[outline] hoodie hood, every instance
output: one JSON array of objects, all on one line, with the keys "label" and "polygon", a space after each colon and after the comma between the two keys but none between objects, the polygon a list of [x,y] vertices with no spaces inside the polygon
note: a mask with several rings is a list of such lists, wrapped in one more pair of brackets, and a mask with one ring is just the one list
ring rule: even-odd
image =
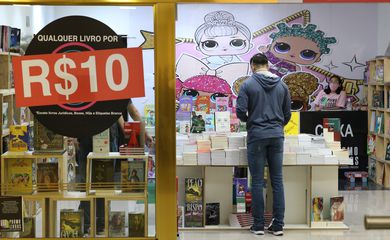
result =
[{"label": "hoodie hood", "polygon": [[253,78],[267,91],[271,90],[272,89],[276,86],[278,85],[281,80],[278,76],[270,72],[266,71],[262,71],[253,74]]}]

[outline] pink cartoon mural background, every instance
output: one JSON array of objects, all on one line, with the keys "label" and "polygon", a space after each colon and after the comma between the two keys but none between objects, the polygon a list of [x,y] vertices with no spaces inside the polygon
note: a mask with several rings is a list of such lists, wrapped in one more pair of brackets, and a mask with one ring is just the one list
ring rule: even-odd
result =
[{"label": "pink cartoon mural background", "polygon": [[[228,11],[223,10],[211,11],[204,16],[203,21],[198,23],[192,38],[177,38],[176,57],[177,61],[176,68],[177,79],[176,84],[177,99],[181,96],[210,96],[212,102],[217,96],[227,96],[233,99],[237,96],[239,85],[251,74],[248,62],[251,56],[259,52],[265,53],[269,59],[271,71],[281,77],[284,82],[289,86],[293,102],[293,109],[298,111],[313,110],[312,104],[316,96],[327,84],[328,79],[335,74],[331,70],[338,67],[331,62],[324,67],[319,67],[314,64],[321,61],[324,55],[332,55],[332,47],[339,43],[336,36],[330,36],[314,23],[310,22],[311,14],[309,10],[302,10],[252,32],[238,17]],[[363,79],[350,79],[340,74],[344,82],[343,84],[348,96],[354,104],[361,101]],[[350,62],[344,62],[352,71],[366,65],[357,62],[356,55]]]}]

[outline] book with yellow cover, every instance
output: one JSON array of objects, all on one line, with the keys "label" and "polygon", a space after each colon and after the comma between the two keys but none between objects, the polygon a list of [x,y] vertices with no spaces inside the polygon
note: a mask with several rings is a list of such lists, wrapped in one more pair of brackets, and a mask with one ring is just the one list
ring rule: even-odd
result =
[{"label": "book with yellow cover", "polygon": [[33,159],[7,159],[8,169],[7,167],[8,173],[8,192],[30,192],[30,194],[33,190],[33,180],[34,176],[33,171]]},{"label": "book with yellow cover", "polygon": [[26,125],[12,125],[10,126],[9,147],[9,151],[20,152],[27,151],[29,146],[29,135],[28,126]]}]

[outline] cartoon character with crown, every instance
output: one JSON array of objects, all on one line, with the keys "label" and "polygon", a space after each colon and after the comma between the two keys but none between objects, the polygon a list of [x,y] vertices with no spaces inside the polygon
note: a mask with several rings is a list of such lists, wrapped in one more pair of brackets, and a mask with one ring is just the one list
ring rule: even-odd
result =
[{"label": "cartoon character with crown", "polygon": [[311,65],[321,60],[321,55],[331,52],[327,45],[336,43],[336,39],[333,37],[325,37],[325,33],[320,30],[316,30],[317,26],[314,24],[308,24],[304,26],[300,24],[294,24],[290,26],[285,23],[278,23],[277,27],[279,31],[269,35],[272,40],[271,44],[266,47],[260,47],[259,50],[264,53],[272,64],[270,71],[279,76],[282,77],[289,73],[303,70],[300,66],[306,66]]}]

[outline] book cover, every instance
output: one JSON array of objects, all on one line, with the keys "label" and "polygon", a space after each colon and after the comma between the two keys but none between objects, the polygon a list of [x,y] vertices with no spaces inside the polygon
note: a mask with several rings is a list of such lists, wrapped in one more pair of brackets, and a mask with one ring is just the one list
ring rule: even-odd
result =
[{"label": "book cover", "polygon": [[129,230],[129,237],[144,237],[145,233],[145,218],[144,214],[138,214],[130,213],[128,214]]},{"label": "book cover", "polygon": [[323,198],[321,197],[314,197],[312,201],[312,221],[316,222],[321,221],[323,221]]},{"label": "book cover", "polygon": [[207,112],[198,111],[194,112],[192,112],[191,125],[191,133],[201,133],[205,131],[206,125],[205,119],[206,113]]},{"label": "book cover", "polygon": [[372,132],[376,131],[375,130],[376,114],[375,110],[374,112],[373,110],[371,113],[370,123],[370,127],[369,131]]},{"label": "book cover", "polygon": [[199,96],[196,101],[196,111],[206,112],[207,114],[210,113],[210,96]]},{"label": "book cover", "polygon": [[144,113],[145,123],[147,127],[154,127],[155,125],[155,105],[153,104],[146,104],[144,107]]},{"label": "book cover", "polygon": [[189,121],[178,121],[179,123],[179,133],[186,134],[190,133],[191,127],[191,122]]},{"label": "book cover", "polygon": [[369,178],[374,181],[376,181],[376,160],[372,158],[368,158],[368,170]]},{"label": "book cover", "polygon": [[93,152],[96,153],[109,153],[110,151],[110,135],[109,128],[105,130],[98,134],[93,136]]},{"label": "book cover", "polygon": [[177,208],[178,214],[177,212],[178,220],[178,227],[180,228],[184,228],[184,206],[178,206],[178,210]]},{"label": "book cover", "polygon": [[29,121],[29,108],[27,107],[20,107],[20,122],[21,124],[26,123]]},{"label": "book cover", "polygon": [[386,160],[390,160],[390,143],[388,143],[386,148],[385,159]]},{"label": "book cover", "polygon": [[0,232],[19,232],[23,231],[23,200],[21,196],[0,196]]},{"label": "book cover", "polygon": [[125,133],[129,138],[129,143],[128,141],[127,147],[134,148],[143,148],[145,143],[145,131],[144,126],[141,122],[137,121],[133,122],[125,122],[124,125],[124,129]]},{"label": "book cover", "polygon": [[7,129],[8,127],[8,102],[3,102],[2,109],[2,129]]},{"label": "book cover", "polygon": [[219,225],[220,223],[220,203],[206,203],[206,225]]},{"label": "book cover", "polygon": [[8,169],[8,184],[9,192],[32,192],[33,190],[33,180],[34,176],[33,171],[33,159],[23,158],[21,159],[7,159]]},{"label": "book cover", "polygon": [[203,178],[185,178],[185,227],[202,227],[203,225]]},{"label": "book cover", "polygon": [[47,128],[43,125],[36,119],[34,119],[33,134],[33,139],[34,151],[39,152],[60,152],[64,151],[64,137],[61,135],[55,133]]},{"label": "book cover", "polygon": [[26,151],[28,150],[29,142],[29,135],[28,126],[26,125],[11,125],[10,127],[9,146],[9,151],[21,152]]},{"label": "book cover", "polygon": [[145,183],[145,161],[141,160],[136,160],[138,161],[129,161],[128,164],[128,173],[127,178],[128,182],[132,185],[133,191],[134,192],[140,192],[144,191]]},{"label": "book cover", "polygon": [[230,132],[240,132],[240,122],[238,118],[233,114],[231,115],[230,124]]},{"label": "book cover", "polygon": [[148,179],[154,178],[156,177],[155,174],[155,156],[153,155],[149,155],[148,158]]},{"label": "book cover", "polygon": [[216,100],[216,112],[221,112],[228,111],[229,101],[229,97],[217,97]]},{"label": "book cover", "polygon": [[236,186],[236,197],[245,197],[245,194],[248,190],[248,179],[246,178],[234,178],[234,183]]},{"label": "book cover", "polygon": [[205,131],[207,132],[211,132],[215,131],[214,116],[214,114],[206,114],[205,117]]},{"label": "book cover", "polygon": [[53,191],[58,191],[58,180],[59,182],[58,173],[58,163],[54,162],[47,162],[45,163],[38,163],[37,174],[37,185],[38,191],[44,192]]},{"label": "book cover", "polygon": [[179,100],[179,105],[178,109],[176,113],[176,119],[179,121],[189,121],[191,120],[191,116],[193,105],[193,101],[192,97],[188,96],[181,96]]},{"label": "book cover", "polygon": [[375,68],[375,77],[377,82],[383,82],[384,80],[384,68],[383,64],[377,64]]},{"label": "book cover", "polygon": [[125,212],[123,211],[114,211],[109,213],[109,229],[108,231],[109,237],[124,237],[126,236],[125,223]]},{"label": "book cover", "polygon": [[226,111],[224,112],[215,112],[215,124],[216,132],[230,132],[230,112]]},{"label": "book cover", "polygon": [[367,136],[367,155],[371,155],[375,156],[376,148],[376,136],[371,134]]},{"label": "book cover", "polygon": [[341,122],[340,118],[324,118],[323,121],[323,127],[328,129],[329,132],[333,132],[334,134],[334,141],[341,141],[341,131],[340,133],[341,126]]},{"label": "book cover", "polygon": [[24,223],[23,230],[20,234],[20,238],[35,238],[36,236],[36,229],[35,218],[33,217],[24,217],[23,220]]},{"label": "book cover", "polygon": [[334,197],[330,198],[330,205],[331,217],[331,221],[344,221],[344,212],[345,206],[344,201],[344,197],[340,196],[338,197]]},{"label": "book cover", "polygon": [[11,28],[10,31],[10,46],[9,50],[10,52],[19,53],[20,51],[20,47],[21,33],[21,29],[15,28]]},{"label": "book cover", "polygon": [[83,210],[71,210],[65,209],[60,211],[60,237],[63,238],[79,238],[83,237],[84,217],[84,215]]},{"label": "book cover", "polygon": [[94,160],[90,162],[92,163],[91,182],[92,188],[99,188],[101,189],[109,187],[108,185],[107,187],[107,183],[113,183],[114,181],[114,159],[94,159]]}]

